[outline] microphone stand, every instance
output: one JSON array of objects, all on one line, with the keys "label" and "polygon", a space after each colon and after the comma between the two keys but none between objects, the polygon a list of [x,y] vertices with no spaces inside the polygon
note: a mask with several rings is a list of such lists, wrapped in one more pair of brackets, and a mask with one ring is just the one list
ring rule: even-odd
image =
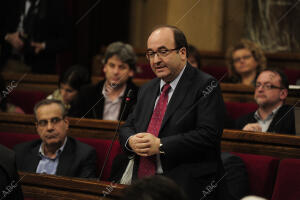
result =
[{"label": "microphone stand", "polygon": [[120,124],[123,116],[123,114],[125,110],[127,105],[131,99],[130,97],[132,92],[132,88],[131,90],[130,88],[126,96],[125,100],[125,104],[119,120],[118,123],[118,125],[112,141],[106,155],[105,160],[103,165],[99,176],[98,179],[99,180],[101,179],[104,169],[107,163],[108,159],[110,155],[113,144],[115,141],[117,137],[119,128],[120,128]]}]

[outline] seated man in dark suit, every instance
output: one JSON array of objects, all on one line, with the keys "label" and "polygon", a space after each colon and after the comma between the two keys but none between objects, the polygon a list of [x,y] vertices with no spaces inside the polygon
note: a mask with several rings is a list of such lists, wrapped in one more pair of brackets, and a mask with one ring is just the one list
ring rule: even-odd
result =
[{"label": "seated man in dark suit", "polygon": [[245,130],[249,131],[270,132],[295,135],[295,123],[294,110],[291,106],[283,104],[288,95],[288,80],[285,74],[279,70],[275,69],[264,69],[259,75],[256,80],[254,98],[259,107],[257,111],[249,114],[240,118],[236,122],[236,128]]},{"label": "seated man in dark suit", "polygon": [[23,196],[20,183],[19,182],[20,179],[18,175],[15,160],[15,153],[9,149],[8,149],[0,144],[0,193],[1,191],[0,198],[2,200],[23,200]]},{"label": "seated man in dark suit", "polygon": [[[131,79],[134,74],[136,62],[136,57],[131,45],[120,42],[114,42],[108,46],[106,52],[105,51],[104,66],[105,80],[101,81],[97,84],[88,86],[82,88],[77,98],[71,108],[69,115],[75,117],[94,118],[108,120],[126,120],[127,117],[136,101],[136,97],[138,89],[137,86],[132,83]],[[131,91],[130,102],[125,106],[125,99],[130,89]]]},{"label": "seated man in dark suit", "polygon": [[17,166],[20,171],[42,173],[83,178],[96,178],[96,169],[97,155],[95,149],[86,144],[84,144],[71,137],[67,136],[67,131],[69,127],[69,122],[65,115],[66,113],[64,105],[59,101],[46,99],[39,102],[35,105],[34,110],[36,121],[36,127],[41,139],[36,140],[16,145],[14,149],[16,153],[17,162]]}]

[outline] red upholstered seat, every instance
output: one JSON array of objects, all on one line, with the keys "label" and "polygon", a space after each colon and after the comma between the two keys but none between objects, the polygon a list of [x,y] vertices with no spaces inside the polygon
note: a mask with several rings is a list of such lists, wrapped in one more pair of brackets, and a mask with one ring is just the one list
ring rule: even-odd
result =
[{"label": "red upholstered seat", "polygon": [[231,119],[236,119],[242,116],[252,112],[256,111],[258,107],[256,103],[248,102],[225,102],[226,108],[228,114]]},{"label": "red upholstered seat", "polygon": [[233,153],[236,155],[242,158],[246,166],[246,167],[248,174],[251,194],[263,197],[269,199],[271,198],[275,181],[277,168],[278,168],[279,160],[280,159],[268,156],[257,155],[238,153]]},{"label": "red upholstered seat", "polygon": [[11,149],[16,145],[20,143],[21,143],[34,140],[40,138],[38,134],[30,134],[20,133],[4,132],[0,132],[0,143],[5,146]]},{"label": "red upholstered seat", "polygon": [[276,181],[272,198],[272,200],[299,200],[300,198],[300,159],[285,159],[280,162],[280,164],[278,170]]},{"label": "red upholstered seat", "polygon": [[220,79],[224,80],[223,79],[228,75],[227,72],[228,71],[226,66],[205,66],[201,67],[201,70],[211,75],[216,78],[216,79],[221,81]]},{"label": "red upholstered seat", "polygon": [[289,82],[289,84],[291,84],[295,85],[297,80],[300,79],[300,70],[298,69],[284,69],[284,72],[288,78]]},{"label": "red upholstered seat", "polygon": [[23,111],[27,114],[33,114],[33,109],[35,104],[40,101],[46,98],[47,96],[48,95],[44,93],[39,91],[27,91],[13,90],[9,95],[10,102],[17,106],[21,107]]},{"label": "red upholstered seat", "polygon": [[[98,158],[98,164],[99,174],[104,163],[107,152],[111,143],[111,140],[105,140],[90,138],[76,138],[82,142],[87,144],[95,148],[97,152]],[[112,147],[110,155],[105,168],[104,169],[103,174],[101,178],[101,180],[107,180],[109,177],[112,165],[113,160],[117,154],[118,154],[121,152],[121,148],[119,142],[120,141],[115,141]]]}]

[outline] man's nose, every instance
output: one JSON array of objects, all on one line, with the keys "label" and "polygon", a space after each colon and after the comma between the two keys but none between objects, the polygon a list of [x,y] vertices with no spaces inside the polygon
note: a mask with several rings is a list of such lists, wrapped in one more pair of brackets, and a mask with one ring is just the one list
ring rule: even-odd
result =
[{"label": "man's nose", "polygon": [[161,62],[161,58],[156,52],[153,58],[153,62],[156,64],[159,64]]},{"label": "man's nose", "polygon": [[120,68],[119,67],[115,67],[113,70],[113,71],[114,74],[118,74],[120,72]]},{"label": "man's nose", "polygon": [[54,129],[53,127],[54,127],[53,123],[50,121],[48,121],[47,126],[47,130],[50,131]]},{"label": "man's nose", "polygon": [[261,85],[255,89],[257,90],[257,91],[261,93],[262,91],[263,93],[264,89],[263,85]]}]

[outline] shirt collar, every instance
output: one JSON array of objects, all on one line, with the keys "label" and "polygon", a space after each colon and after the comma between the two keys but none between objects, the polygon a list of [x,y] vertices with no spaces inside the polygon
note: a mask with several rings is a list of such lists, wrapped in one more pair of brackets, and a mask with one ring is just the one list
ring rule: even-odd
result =
[{"label": "shirt collar", "polygon": [[[53,159],[51,160],[54,160],[58,158],[61,153],[64,149],[65,145],[67,141],[67,137],[66,137],[63,144],[56,152],[56,157]],[[49,158],[44,154],[43,147],[42,149],[43,142],[42,142],[39,149],[39,155],[42,157]]]},{"label": "shirt collar", "polygon": [[271,113],[269,114],[265,120],[262,120],[258,112],[258,110],[256,110],[256,112],[254,114],[254,118],[257,120],[265,121],[270,119],[274,117],[274,116],[282,105],[279,105],[277,108],[273,109]]},{"label": "shirt collar", "polygon": [[[172,89],[172,90],[176,90],[175,89],[184,71],[186,67],[186,64],[183,69],[182,69],[180,73],[170,84],[170,85]],[[163,87],[166,83],[165,81],[161,79],[160,84],[160,91],[161,91]]]}]

